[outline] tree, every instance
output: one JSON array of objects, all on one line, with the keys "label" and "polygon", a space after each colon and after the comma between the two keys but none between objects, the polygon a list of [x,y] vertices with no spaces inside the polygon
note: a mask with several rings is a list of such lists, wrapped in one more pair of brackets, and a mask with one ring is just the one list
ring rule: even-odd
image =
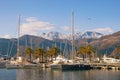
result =
[{"label": "tree", "polygon": [[52,49],[52,52],[55,57],[55,59],[58,53],[59,52],[61,51],[58,49],[58,48],[54,46]]},{"label": "tree", "polygon": [[38,48],[35,52],[35,56],[38,58],[39,56],[39,59],[42,59],[41,63],[42,61],[43,63],[43,56],[44,50],[42,48]]},{"label": "tree", "polygon": [[26,54],[28,54],[30,59],[31,62],[31,58],[33,51],[31,48],[27,48],[26,50]]},{"label": "tree", "polygon": [[50,56],[52,62],[52,58],[54,54],[53,53],[52,47],[51,49],[47,50],[46,55],[49,56]]},{"label": "tree", "polygon": [[86,48],[83,46],[79,47],[79,48],[77,52],[77,54],[81,54],[83,56],[83,60],[84,62],[84,58],[86,53]]},{"label": "tree", "polygon": [[91,57],[93,57],[93,56],[95,52],[95,51],[91,45],[87,45],[86,48],[86,52],[88,55],[90,59],[91,62]]},{"label": "tree", "polygon": [[48,54],[51,58],[51,62],[54,55],[56,60],[57,53],[61,51],[56,47],[55,46],[53,47],[47,51],[47,56]]}]

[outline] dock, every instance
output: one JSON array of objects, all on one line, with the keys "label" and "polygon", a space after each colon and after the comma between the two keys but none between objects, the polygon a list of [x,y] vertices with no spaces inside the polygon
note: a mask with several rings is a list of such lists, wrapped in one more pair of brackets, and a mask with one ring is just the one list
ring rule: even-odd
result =
[{"label": "dock", "polygon": [[120,63],[89,63],[92,69],[107,69],[116,70],[120,70]]},{"label": "dock", "polygon": [[54,64],[50,66],[51,69],[55,69],[68,70],[92,70],[96,69],[103,70],[120,70],[120,63],[81,63],[79,64]]},{"label": "dock", "polygon": [[[41,63],[39,64],[25,65],[22,67],[12,67],[12,69],[17,69],[21,68],[19,69],[23,68],[21,69],[28,68],[48,68],[55,69],[70,70],[91,70],[92,68],[92,70],[96,69],[103,70],[120,70],[120,63],[86,63],[72,64],[57,64],[53,65],[55,64],[51,65],[53,63],[49,64],[51,63]],[[6,62],[1,62],[0,64],[0,68],[6,68],[5,63]]]}]

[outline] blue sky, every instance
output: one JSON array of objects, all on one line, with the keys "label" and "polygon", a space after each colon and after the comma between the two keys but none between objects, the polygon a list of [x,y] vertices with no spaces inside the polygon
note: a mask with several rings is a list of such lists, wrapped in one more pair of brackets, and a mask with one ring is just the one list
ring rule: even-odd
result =
[{"label": "blue sky", "polygon": [[17,37],[18,19],[19,13],[21,16],[21,35],[26,34],[38,35],[44,32],[55,31],[61,32],[64,33],[70,33],[71,23],[71,14],[74,9],[75,17],[75,27],[76,32],[91,31],[97,31],[105,34],[112,33],[118,31],[120,31],[120,0],[1,0],[0,3],[0,37],[4,37],[8,38],[13,37]]}]

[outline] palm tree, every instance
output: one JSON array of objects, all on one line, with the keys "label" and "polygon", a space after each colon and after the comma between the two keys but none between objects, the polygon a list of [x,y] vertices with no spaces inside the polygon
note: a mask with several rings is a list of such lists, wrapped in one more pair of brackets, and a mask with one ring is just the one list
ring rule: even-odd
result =
[{"label": "palm tree", "polygon": [[[39,59],[42,59],[42,61],[41,62],[43,62],[43,53],[44,53],[44,50],[42,48],[39,48],[35,51],[35,56],[38,58],[39,57]],[[41,58],[40,57],[41,57]]]},{"label": "palm tree", "polygon": [[46,63],[48,60],[48,56],[50,55],[48,55],[46,50],[45,49],[43,53],[45,54],[43,56]]},{"label": "palm tree", "polygon": [[30,55],[29,56],[31,62],[31,56],[33,52],[34,51],[30,48],[27,48],[26,50],[26,54]]},{"label": "palm tree", "polygon": [[87,45],[86,48],[86,52],[88,55],[90,59],[91,62],[91,57],[93,57],[93,56],[95,52],[95,51],[91,45]]},{"label": "palm tree", "polygon": [[53,52],[52,52],[55,57],[56,60],[57,53],[61,51],[56,47],[54,46],[52,49]]},{"label": "palm tree", "polygon": [[50,56],[52,62],[52,58],[54,54],[53,53],[53,49],[52,48],[46,51],[46,53],[47,56]]},{"label": "palm tree", "polygon": [[79,47],[79,48],[77,52],[77,54],[81,54],[83,56],[83,60],[84,62],[84,58],[86,53],[86,48],[83,46]]},{"label": "palm tree", "polygon": [[52,58],[54,55],[56,60],[57,53],[61,51],[56,47],[55,46],[51,48],[47,51],[47,56],[48,54],[51,58],[51,62],[52,60]]}]

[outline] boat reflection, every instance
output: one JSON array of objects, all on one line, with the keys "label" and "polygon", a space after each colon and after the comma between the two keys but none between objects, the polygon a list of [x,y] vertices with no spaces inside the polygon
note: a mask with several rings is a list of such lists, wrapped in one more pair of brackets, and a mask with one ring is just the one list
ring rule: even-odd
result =
[{"label": "boat reflection", "polygon": [[44,79],[43,76],[44,78],[44,74],[43,70],[39,69],[20,69],[16,70],[16,80],[43,80]]},{"label": "boat reflection", "polygon": [[17,69],[16,72],[16,80],[120,80],[120,71],[104,70],[91,70],[75,71],[63,71],[59,70],[43,69]]}]

